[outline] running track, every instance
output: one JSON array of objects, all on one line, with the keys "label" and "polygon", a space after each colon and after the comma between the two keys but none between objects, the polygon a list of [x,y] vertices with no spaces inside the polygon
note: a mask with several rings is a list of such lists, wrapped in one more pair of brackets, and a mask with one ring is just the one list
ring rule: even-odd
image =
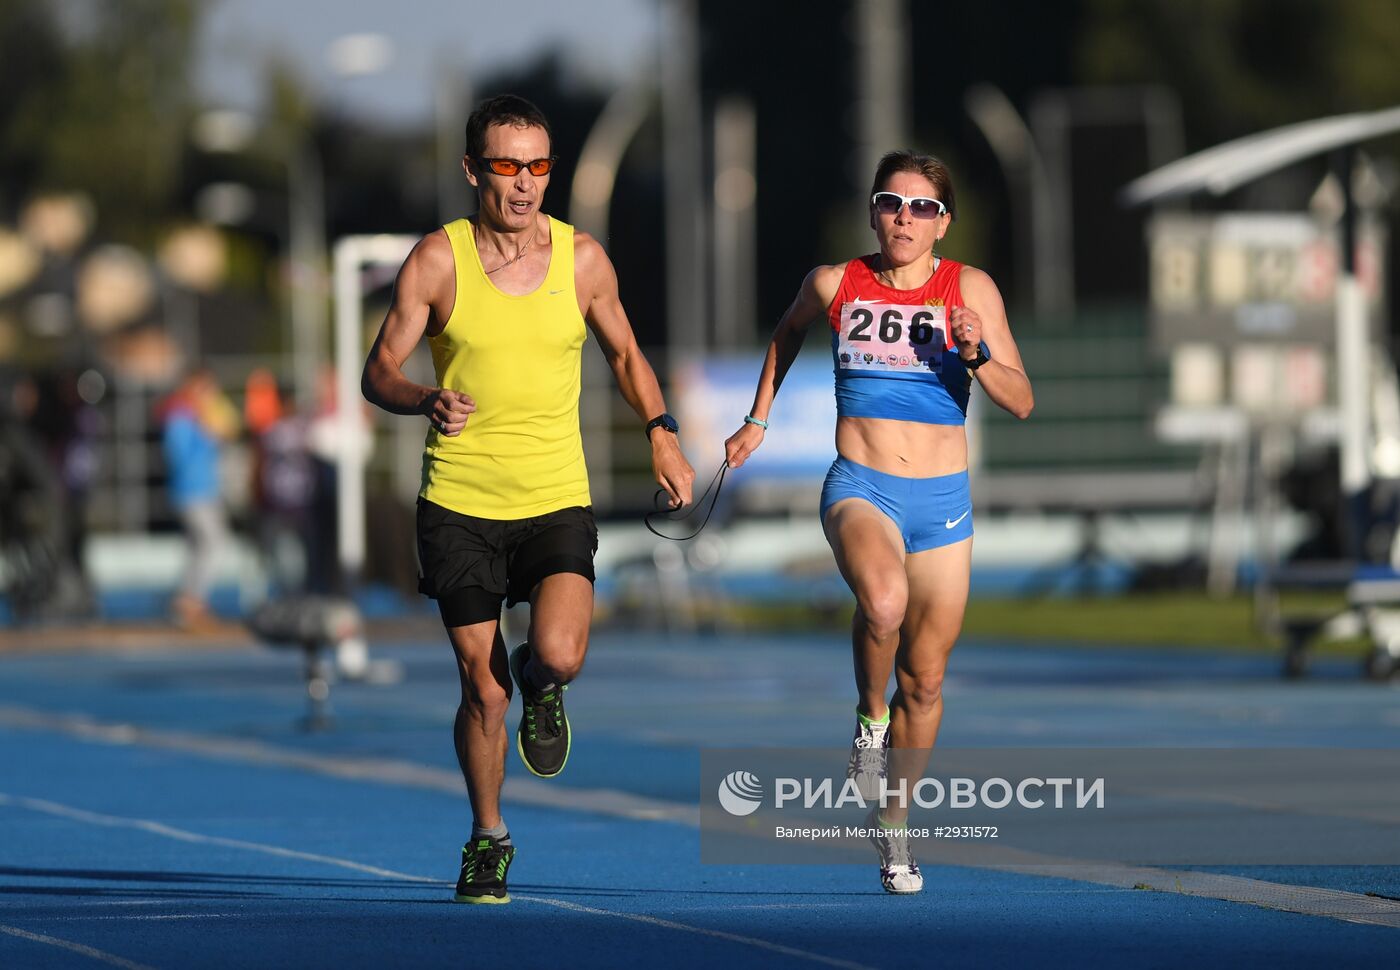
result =
[{"label": "running track", "polygon": [[[445,643],[376,644],[376,655],[402,661],[407,676],[397,686],[337,685],[334,730],[308,734],[297,727],[304,704],[294,656],[249,648],[11,656],[0,660],[0,967],[667,967],[1131,966],[1135,967],[1400,966],[1400,870],[1391,867],[1262,869],[1177,873],[1183,892],[1144,891],[1111,874],[1080,880],[968,868],[928,867],[922,896],[896,899],[881,892],[873,867],[701,866],[695,824],[699,747],[845,744],[852,706],[847,642],[840,632],[801,637],[669,638],[662,634],[596,634],[586,672],[567,698],[576,741],[566,774],[548,784],[527,776],[511,750],[505,815],[518,847],[508,907],[468,907],[449,902],[469,815],[449,740],[458,686]],[[954,745],[1161,745],[1400,746],[1400,692],[1356,680],[1354,663],[1326,665],[1304,685],[1278,681],[1275,659],[965,643],[955,655],[942,743]]]}]

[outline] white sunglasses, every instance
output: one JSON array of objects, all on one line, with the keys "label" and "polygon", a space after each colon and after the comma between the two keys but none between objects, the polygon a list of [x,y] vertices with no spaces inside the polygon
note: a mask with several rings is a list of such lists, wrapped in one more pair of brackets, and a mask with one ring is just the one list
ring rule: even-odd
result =
[{"label": "white sunglasses", "polygon": [[911,213],[915,218],[926,219],[936,218],[946,213],[946,207],[940,200],[926,197],[906,197],[891,191],[875,192],[870,201],[877,212],[883,215],[897,215],[905,205],[908,205]]}]

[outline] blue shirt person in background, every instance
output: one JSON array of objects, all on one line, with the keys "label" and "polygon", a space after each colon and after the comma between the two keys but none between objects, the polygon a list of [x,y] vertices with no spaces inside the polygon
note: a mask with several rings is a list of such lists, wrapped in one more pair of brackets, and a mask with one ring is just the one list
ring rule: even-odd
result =
[{"label": "blue shirt person in background", "polygon": [[193,370],[165,403],[163,441],[168,478],[168,494],[183,528],[188,546],[188,560],[179,589],[172,603],[172,618],[180,625],[194,629],[211,623],[207,599],[218,557],[228,539],[228,524],[220,488],[219,463],[223,443],[236,435],[239,423],[237,413],[206,367]]}]

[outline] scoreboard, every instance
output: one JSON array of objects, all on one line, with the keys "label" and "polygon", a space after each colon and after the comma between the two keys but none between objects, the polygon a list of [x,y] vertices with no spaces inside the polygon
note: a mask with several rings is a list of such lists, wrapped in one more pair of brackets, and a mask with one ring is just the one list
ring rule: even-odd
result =
[{"label": "scoreboard", "polygon": [[[1298,412],[1320,407],[1335,399],[1332,353],[1336,340],[1336,285],[1341,270],[1340,225],[1297,213],[1233,213],[1209,215],[1172,213],[1155,216],[1148,224],[1150,263],[1150,326],[1153,346],[1170,356],[1173,405],[1191,407],[1236,406],[1248,411]],[[1384,230],[1373,220],[1363,219],[1359,228],[1356,271],[1365,299],[1368,325],[1373,339],[1382,332]]]},{"label": "scoreboard", "polygon": [[[1169,347],[1186,340],[1228,344],[1240,341],[1317,341],[1329,344],[1333,338],[1335,285],[1341,267],[1338,225],[1327,226],[1306,215],[1236,213],[1221,215],[1159,215],[1149,222],[1150,293],[1154,339],[1159,346]],[[1356,268],[1374,323],[1380,320],[1382,230],[1372,221],[1363,221],[1359,237]]]}]

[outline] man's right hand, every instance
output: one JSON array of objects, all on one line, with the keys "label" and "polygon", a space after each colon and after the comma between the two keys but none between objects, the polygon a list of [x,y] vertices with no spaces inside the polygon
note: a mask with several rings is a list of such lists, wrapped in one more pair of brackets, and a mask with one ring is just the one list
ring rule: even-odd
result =
[{"label": "man's right hand", "polygon": [[439,387],[425,401],[427,415],[433,428],[443,435],[451,437],[459,435],[465,426],[469,416],[477,409],[474,400],[465,393]]}]

